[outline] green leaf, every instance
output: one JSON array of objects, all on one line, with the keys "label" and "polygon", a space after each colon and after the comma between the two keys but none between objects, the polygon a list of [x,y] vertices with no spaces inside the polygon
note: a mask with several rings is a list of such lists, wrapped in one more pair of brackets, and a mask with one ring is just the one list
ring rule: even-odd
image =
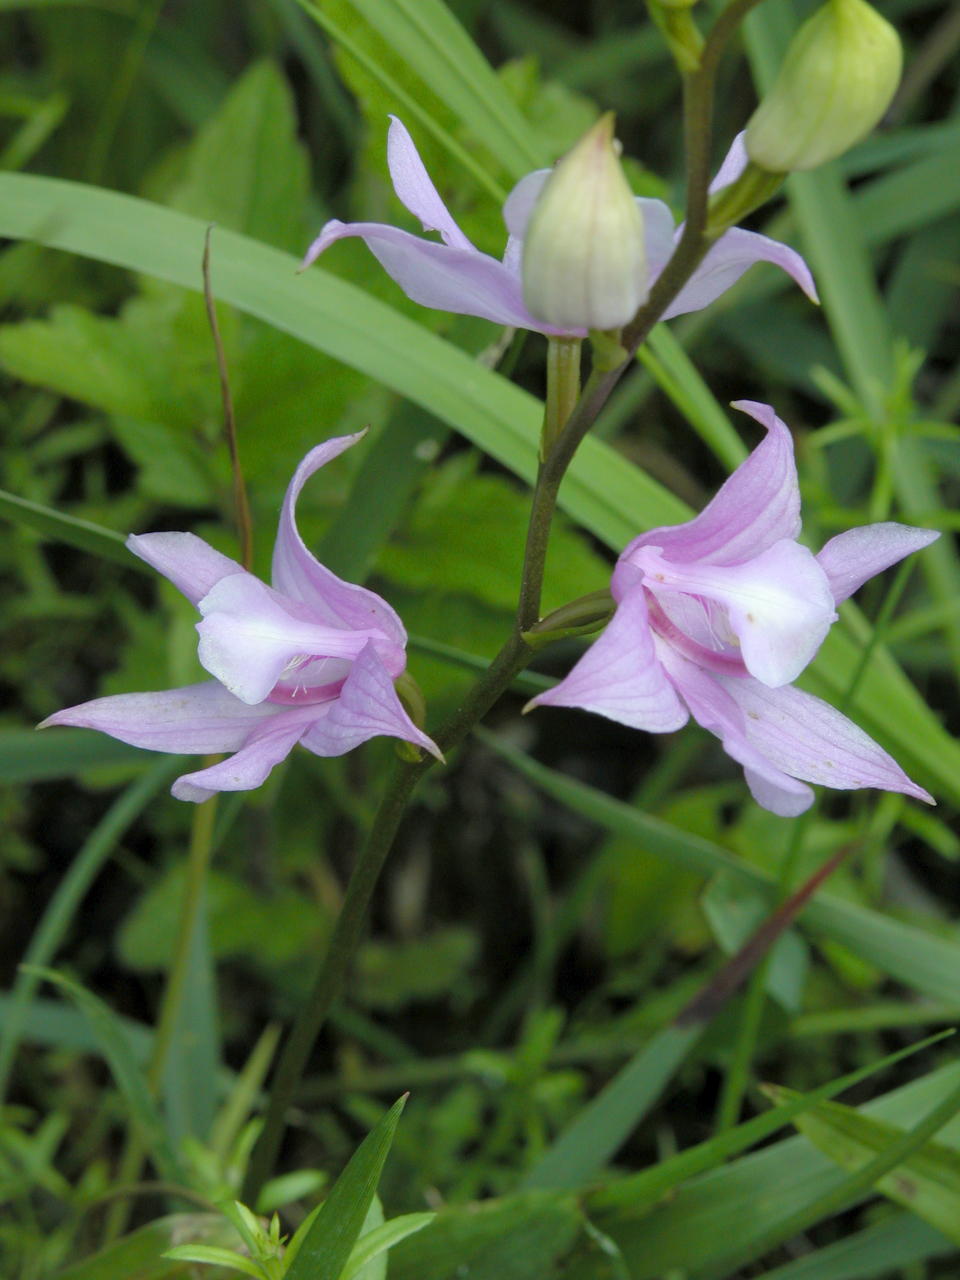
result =
[{"label": "green leaf", "polygon": [[[121,794],[79,848],[67,872],[61,879],[33,932],[4,1013],[0,1035],[0,1099],[4,1096],[19,1042],[23,1032],[28,1008],[45,965],[52,961],[77,914],[84,897],[127,829],[179,767],[179,759],[160,759]],[[125,1031],[113,1020],[113,1027],[126,1045],[125,1066],[135,1070],[138,1059],[129,1046]],[[91,1019],[98,1028],[104,1020]],[[29,965],[42,967],[32,972]]]},{"label": "green leaf", "polygon": [[553,161],[516,107],[490,65],[443,0],[349,0],[353,9],[376,29],[390,48],[396,51],[432,93],[443,100],[491,155],[497,157],[515,180]]},{"label": "green leaf", "polygon": [[160,1113],[148,1090],[145,1077],[138,1064],[121,1023],[103,1001],[67,976],[45,967],[23,965],[23,971],[50,982],[70,996],[87,1017],[98,1038],[117,1085],[122,1093],[132,1119],[139,1129],[147,1147],[163,1179],[175,1184],[186,1184],[186,1178],[175,1153]]},{"label": "green leaf", "polygon": [[25,783],[52,779],[83,776],[89,771],[99,768],[148,763],[152,753],[116,741],[94,731],[51,728],[40,731],[16,729],[0,730],[0,781],[7,784]]},{"label": "green leaf", "polygon": [[[911,1210],[944,1233],[948,1238],[960,1245],[960,1152],[930,1141],[875,1183],[876,1188],[895,1202]],[[846,1170],[858,1171],[905,1134],[902,1128],[862,1115],[855,1109],[833,1102],[823,1102],[794,1119],[795,1126],[819,1150]],[[791,1089],[770,1085],[763,1090],[778,1105],[798,1097]]]},{"label": "green leaf", "polygon": [[134,559],[126,549],[124,536],[101,526],[7,492],[0,489],[0,514],[14,523],[30,529],[47,539],[64,542],[85,551],[130,567]]},{"label": "green leaf", "polygon": [[361,1236],[350,1255],[340,1280],[353,1280],[370,1263],[383,1256],[399,1242],[421,1230],[432,1222],[436,1216],[432,1211],[402,1215],[386,1222]]},{"label": "green leaf", "polygon": [[239,1242],[234,1231],[220,1215],[196,1213],[181,1213],[158,1218],[114,1242],[95,1254],[58,1273],[57,1280],[194,1280],[195,1272],[180,1262],[164,1256],[167,1251],[188,1239],[210,1243],[215,1247]]},{"label": "green leaf", "polygon": [[370,1207],[406,1100],[406,1096],[399,1099],[359,1147],[319,1208],[305,1220],[288,1246],[285,1280],[339,1280],[353,1250]]},{"label": "green leaf", "polygon": [[525,1178],[522,1185],[531,1189],[562,1189],[578,1187],[595,1176],[615,1153],[659,1098],[667,1084],[705,1030],[703,1025],[683,1028],[668,1027],[655,1035],[594,1099],[582,1109]]},{"label": "green leaf", "polygon": [[[566,777],[532,760],[528,755],[482,729],[477,734],[528,779],[563,804],[611,832],[631,839],[648,855],[707,876],[723,870],[771,895],[771,903],[776,896],[775,878],[718,845],[651,816],[592,787]],[[937,999],[953,1004],[960,1002],[960,944],[821,892],[805,907],[801,922],[804,927],[842,943],[880,970]]]},{"label": "green leaf", "polygon": [[566,1193],[531,1191],[497,1200],[441,1210],[429,1226],[391,1251],[389,1280],[447,1280],[458,1275],[467,1275],[472,1280],[545,1280],[554,1273],[555,1265],[570,1251],[580,1234],[582,1219],[576,1198]]},{"label": "green leaf", "polygon": [[176,1246],[166,1251],[164,1257],[173,1260],[188,1262],[193,1262],[225,1268],[251,1276],[256,1280],[264,1280],[265,1272],[258,1264],[234,1251],[219,1247],[196,1244]]}]

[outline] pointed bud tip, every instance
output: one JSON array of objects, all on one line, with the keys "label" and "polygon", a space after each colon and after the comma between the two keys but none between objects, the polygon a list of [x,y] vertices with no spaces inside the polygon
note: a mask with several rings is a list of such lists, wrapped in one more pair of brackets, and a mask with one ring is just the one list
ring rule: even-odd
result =
[{"label": "pointed bud tip", "polygon": [[534,316],[554,327],[572,330],[617,330],[631,319],[648,294],[643,221],[640,209],[623,172],[614,138],[614,114],[607,111],[559,162],[545,184],[533,211],[525,237],[522,264],[524,302]]}]

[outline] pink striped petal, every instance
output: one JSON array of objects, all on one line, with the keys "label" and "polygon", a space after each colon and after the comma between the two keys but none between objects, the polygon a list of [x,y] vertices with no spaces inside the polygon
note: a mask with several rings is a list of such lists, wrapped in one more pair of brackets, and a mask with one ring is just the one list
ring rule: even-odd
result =
[{"label": "pink striped petal", "polygon": [[826,573],[836,604],[842,603],[870,578],[916,551],[928,546],[941,535],[936,531],[919,529],[892,522],[885,522],[855,528],[838,535],[828,541],[816,558]]},{"label": "pink striped petal", "polygon": [[616,597],[618,579],[623,582],[621,567],[628,564],[639,547],[658,546],[670,560],[681,565],[698,561],[729,565],[749,560],[782,539],[795,539],[800,531],[800,498],[791,432],[770,407],[759,402],[737,401],[734,406],[751,415],[765,427],[768,434],[724,484],[699,515],[683,524],[657,528],[641,535],[626,547],[614,576],[614,593]]},{"label": "pink striped petal", "polygon": [[758,262],[768,262],[784,270],[814,303],[819,301],[813,278],[803,258],[788,246],[760,234],[732,227],[715,243],[691,278],[664,313],[662,319],[666,320],[687,313],[704,309],[734,285],[751,266]]},{"label": "pink striped petal", "polygon": [[532,700],[528,707],[552,705],[577,708],[596,713],[628,726],[653,732],[666,732],[680,728],[687,721],[687,714],[661,667],[656,655],[643,589],[636,589],[626,594],[604,631],[588,649],[564,680]]},{"label": "pink striped petal", "polygon": [[325,757],[343,754],[375,736],[395,737],[411,743],[442,760],[442,755],[434,742],[414,724],[400,702],[392,680],[372,644],[368,644],[353,663],[349,674],[337,698],[317,708],[318,714],[302,739],[303,745],[316,754]]},{"label": "pink striped petal", "polygon": [[428,174],[409,132],[397,116],[391,116],[387,145],[387,161],[395,192],[406,208],[421,221],[425,231],[439,231],[445,244],[458,248],[471,250],[475,247],[461,230],[444,204]]},{"label": "pink striped petal", "polygon": [[261,785],[275,766],[287,756],[309,727],[316,708],[294,710],[284,709],[278,715],[258,725],[248,737],[244,745],[227,759],[206,768],[179,777],[170,789],[175,798],[198,803],[208,799],[216,792],[252,790]]},{"label": "pink striped petal", "polygon": [[309,452],[299,465],[287,489],[281,513],[273,557],[272,576],[273,586],[280,592],[308,606],[315,622],[351,630],[379,630],[388,642],[381,654],[391,674],[397,676],[405,669],[406,632],[397,614],[379,595],[361,586],[343,581],[318,561],[306,547],[297,528],[295,516],[296,502],[305,483],[316,470],[361,439],[364,433],[330,439]]}]

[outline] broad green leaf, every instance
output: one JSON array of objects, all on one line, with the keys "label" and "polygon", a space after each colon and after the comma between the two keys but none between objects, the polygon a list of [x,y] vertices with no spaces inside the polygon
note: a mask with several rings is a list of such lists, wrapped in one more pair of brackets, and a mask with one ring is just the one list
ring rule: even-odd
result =
[{"label": "broad green leaf", "polygon": [[897,1268],[908,1268],[912,1264],[954,1253],[954,1246],[941,1234],[911,1214],[900,1213],[886,1216],[862,1230],[853,1232],[841,1239],[758,1276],[756,1280],[866,1280]]},{"label": "broad green leaf", "polygon": [[100,1251],[58,1273],[57,1280],[194,1280],[197,1271],[188,1265],[165,1256],[166,1251],[190,1239],[216,1248],[241,1243],[232,1228],[221,1215],[206,1213],[179,1213],[159,1218],[117,1240]]},{"label": "broad green leaf", "polygon": [[573,1246],[581,1232],[581,1213],[575,1197],[566,1193],[531,1191],[497,1200],[441,1210],[431,1224],[390,1252],[389,1280],[449,1280],[453,1276],[468,1274],[471,1280],[545,1280]]},{"label": "broad green leaf", "polygon": [[[956,1243],[960,1245],[960,1152],[931,1141],[875,1183],[877,1190],[937,1228]],[[860,1114],[856,1109],[833,1102],[822,1102],[796,1118],[793,1123],[815,1147],[846,1170],[858,1171],[903,1135],[903,1129]],[[765,1091],[776,1104],[793,1101],[797,1096],[793,1091],[779,1086],[766,1086]]]},{"label": "broad green leaf", "polygon": [[308,230],[305,219],[308,184],[308,167],[305,149],[297,138],[297,124],[291,89],[276,64],[265,60],[251,66],[235,84],[214,118],[203,127],[191,144],[183,178],[172,195],[172,207],[293,253],[302,252]]},{"label": "broad green leaf", "polygon": [[405,1096],[399,1099],[359,1147],[322,1204],[301,1226],[289,1245],[285,1280],[338,1280],[349,1260],[374,1197],[383,1167],[406,1100]]},{"label": "broad green leaf", "polygon": [[[594,788],[553,771],[498,737],[481,730],[483,740],[549,795],[610,832],[632,838],[646,854],[708,876],[723,870],[775,897],[775,878],[720,846],[649,815]],[[877,968],[933,998],[954,1004],[960,1001],[960,944],[821,892],[806,907],[801,918],[802,927],[842,943]]]},{"label": "broad green leaf", "polygon": [[166,1180],[175,1184],[184,1184],[186,1180],[161,1116],[147,1088],[146,1080],[120,1022],[104,1002],[64,974],[39,966],[22,966],[25,972],[52,983],[71,997],[87,1017],[98,1038],[117,1085],[123,1096],[131,1117],[141,1133],[147,1148],[159,1171]]},{"label": "broad green leaf", "polygon": [[264,1271],[257,1263],[235,1251],[216,1246],[197,1244],[177,1245],[165,1253],[164,1257],[173,1261],[191,1262],[223,1268],[254,1277],[254,1280],[263,1280]]},{"label": "broad green leaf", "polygon": [[429,90],[443,100],[493,156],[497,157],[515,180],[535,168],[551,163],[555,157],[547,154],[540,141],[515,106],[494,71],[443,0],[350,0],[353,9],[373,26],[392,49],[396,50]]}]

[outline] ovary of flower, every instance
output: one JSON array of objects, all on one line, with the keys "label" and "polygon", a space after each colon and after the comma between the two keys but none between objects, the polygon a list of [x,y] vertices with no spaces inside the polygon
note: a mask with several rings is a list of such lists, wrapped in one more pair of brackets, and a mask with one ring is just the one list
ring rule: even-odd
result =
[{"label": "ovary of flower", "polygon": [[305,481],[320,467],[360,440],[361,434],[327,440],[304,457],[285,494],[273,556],[272,586],[268,586],[191,533],[157,533],[130,537],[128,547],[174,583],[199,608],[199,660],[214,680],[180,689],[100,698],[53,714],[43,725],[69,725],[97,729],[135,746],[176,753],[235,753],[227,760],[177,779],[172,794],[184,800],[201,801],[215,792],[257,788],[298,741],[319,756],[338,756],[379,734],[403,739],[440,757],[435,744],[412,721],[397,696],[393,682],[406,668],[406,633],[398,616],[380,596],[360,586],[342,581],[316,560],[302,541],[295,522],[295,504]]},{"label": "ovary of flower", "polygon": [[829,704],[790,685],[816,653],[836,615],[836,607],[870,577],[936,539],[937,533],[888,522],[855,529],[831,539],[817,556],[795,541],[800,531],[800,499],[790,431],[769,406],[745,401],[736,404],[766,427],[767,435],[699,515],[682,525],[657,528],[631,541],[619,559],[610,586],[617,608],[611,622],[562,682],[529,704],[578,707],[652,733],[679,729],[690,716],[720,738],[727,753],[744,767],[747,782],[757,802],[781,816],[796,816],[813,802],[807,781],[842,789],[872,786],[932,801],[873,740]]},{"label": "ovary of flower", "polygon": [[[524,242],[530,218],[552,170],[536,170],[521,179],[505,202],[503,213],[508,235],[502,261],[478,250],[461,230],[439,196],[403,123],[392,117],[387,144],[388,165],[397,197],[428,231],[440,232],[441,242],[431,241],[384,223],[328,221],[305,255],[304,266],[310,265],[335,242],[346,237],[361,237],[387,272],[413,301],[429,308],[482,317],[501,325],[523,328],[554,336],[584,336],[587,328],[559,327],[535,318],[524,303],[521,276]],[[734,227],[719,238],[661,318],[666,319],[705,308],[735,283],[755,262],[768,261],[784,270],[814,302],[817,298],[815,285],[803,258],[787,245],[755,233]],[[652,285],[670,258],[680,233],[668,206],[660,200],[637,197],[644,233],[647,285]],[[748,163],[740,135],[735,140],[710,190],[714,191],[733,182]]]}]

